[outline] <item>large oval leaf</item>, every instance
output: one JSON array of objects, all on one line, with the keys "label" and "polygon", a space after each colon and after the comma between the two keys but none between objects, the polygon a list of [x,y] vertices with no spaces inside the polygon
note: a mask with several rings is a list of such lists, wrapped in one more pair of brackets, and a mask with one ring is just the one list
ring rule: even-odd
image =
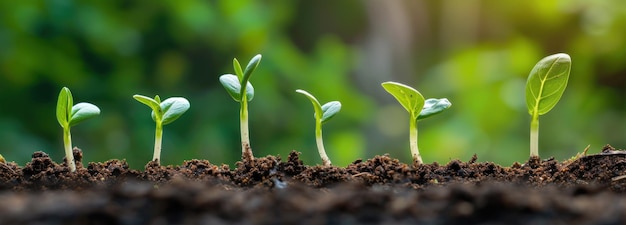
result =
[{"label": "large oval leaf", "polygon": [[407,110],[413,119],[417,119],[424,105],[424,97],[416,90],[409,86],[400,83],[394,82],[385,82],[381,84],[385,90],[395,97],[398,102]]},{"label": "large oval leaf", "polygon": [[85,120],[96,116],[100,114],[100,109],[96,106],[90,103],[81,102],[73,106],[72,109],[70,122],[69,126],[73,126]]},{"label": "large oval leaf", "polygon": [[327,103],[322,106],[321,107],[323,114],[321,121],[323,123],[327,121],[336,115],[341,109],[342,104],[338,101],[332,101]]},{"label": "large oval leaf", "polygon": [[[236,75],[229,74],[225,74],[225,75],[220,76],[219,80],[222,85],[233,99],[238,102],[241,102],[242,98],[241,94],[241,85],[239,79]],[[246,97],[247,101],[251,101],[253,99],[254,95],[254,89],[250,82],[248,82],[246,88]]]},{"label": "large oval leaf", "polygon": [[526,86],[526,101],[529,114],[536,116],[542,115],[550,111],[560,99],[567,85],[568,80],[571,68],[571,60],[569,55],[562,53],[546,56],[538,62],[532,70],[529,75]]},{"label": "large oval leaf", "polygon": [[451,102],[446,98],[438,99],[431,98],[431,99],[426,100],[422,110],[421,111],[417,119],[421,120],[440,113],[451,106]]},{"label": "large oval leaf", "polygon": [[162,112],[163,110],[162,123],[164,125],[169,124],[177,119],[189,109],[190,105],[189,101],[182,97],[172,97],[162,101],[160,105]]},{"label": "large oval leaf", "polygon": [[56,109],[56,116],[59,123],[62,127],[65,127],[69,125],[71,116],[70,118],[73,104],[73,98],[71,92],[67,87],[63,87],[60,92],[58,98]]}]

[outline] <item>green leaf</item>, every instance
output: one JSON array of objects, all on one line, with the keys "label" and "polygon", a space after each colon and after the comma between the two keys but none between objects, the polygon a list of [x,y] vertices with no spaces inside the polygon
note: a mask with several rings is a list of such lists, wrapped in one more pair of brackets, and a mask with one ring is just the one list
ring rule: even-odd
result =
[{"label": "green leaf", "polygon": [[100,109],[96,106],[90,103],[86,103],[82,102],[77,104],[72,107],[71,117],[69,125],[73,126],[87,119],[91,118],[100,114]]},{"label": "green leaf", "polygon": [[56,110],[56,116],[59,123],[62,127],[70,126],[69,125],[70,121],[70,117],[72,108],[73,100],[70,90],[66,87],[63,87],[60,92],[58,98]]},{"label": "green leaf", "polygon": [[451,106],[451,102],[449,102],[447,98],[437,99],[432,98],[427,100],[426,100],[422,110],[421,111],[417,119],[421,120],[440,113],[445,110]]},{"label": "green leaf", "polygon": [[260,62],[261,58],[262,58],[260,54],[258,54],[250,60],[243,73],[243,77],[240,81],[241,86],[245,83],[247,84],[245,88],[239,92],[240,97],[242,95],[246,92],[246,97],[247,101],[251,101],[254,95],[253,89],[251,92],[249,87],[253,86],[248,82],[252,73],[256,68]]},{"label": "green leaf", "polygon": [[157,104],[160,104],[161,103],[161,99],[160,99],[159,95],[155,95],[154,100]]},{"label": "green leaf", "polygon": [[233,61],[233,67],[235,71],[235,74],[238,78],[240,81],[243,77],[243,74],[240,64],[236,58],[234,58]]},{"label": "green leaf", "polygon": [[338,101],[332,101],[325,104],[321,107],[322,111],[323,111],[322,122],[323,123],[329,120],[337,114],[341,109],[342,104]]},{"label": "green leaf", "polygon": [[395,97],[398,102],[407,110],[413,119],[417,119],[424,105],[424,97],[416,90],[409,86],[400,83],[394,82],[385,82],[381,84],[385,90]]},{"label": "green leaf", "polygon": [[[151,116],[154,122],[155,121],[160,120],[161,115],[162,113],[160,105],[160,98],[157,94],[154,99],[141,95],[133,95],[133,98],[140,102],[141,103],[146,105],[150,108],[152,109]],[[157,117],[157,113],[159,117],[158,119]]]},{"label": "green leaf", "polygon": [[[159,108],[160,108],[159,102],[154,99],[141,95],[133,95],[133,98],[142,103],[146,105],[152,109],[155,110]],[[158,95],[154,97],[158,99]]]},{"label": "green leaf", "polygon": [[171,97],[161,102],[160,107],[164,113],[162,117],[162,124],[165,125],[170,123],[176,120],[190,108],[190,104],[188,100],[182,97]]},{"label": "green leaf", "polygon": [[[219,80],[222,85],[233,99],[238,102],[241,102],[242,98],[240,94],[241,92],[241,85],[236,75],[229,74],[225,74],[225,75],[220,76]],[[254,89],[250,82],[247,83],[246,91],[246,95],[247,101],[251,101],[254,96]]]},{"label": "green leaf", "polygon": [[533,117],[545,114],[553,108],[560,99],[567,85],[568,80],[571,68],[571,60],[569,55],[562,53],[546,56],[536,64],[529,75],[526,86],[526,101],[529,114],[533,116]]},{"label": "green leaf", "polygon": [[245,69],[243,74],[243,78],[241,83],[243,84],[243,83],[248,81],[253,71],[256,69],[260,62],[262,57],[260,54],[258,54],[252,58],[249,62]]},{"label": "green leaf", "polygon": [[307,97],[311,102],[314,108],[314,116],[316,120],[321,120],[323,113],[323,111],[320,103],[319,102],[313,95],[309,93],[304,90],[299,89],[295,91]]}]

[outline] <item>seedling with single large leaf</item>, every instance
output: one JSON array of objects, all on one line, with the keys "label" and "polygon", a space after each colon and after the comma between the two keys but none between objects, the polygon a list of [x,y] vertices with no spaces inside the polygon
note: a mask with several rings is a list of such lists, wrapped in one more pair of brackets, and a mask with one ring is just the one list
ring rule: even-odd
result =
[{"label": "seedling with single large leaf", "polygon": [[155,135],[155,139],[153,160],[160,165],[160,156],[162,143],[163,125],[169,124],[177,119],[189,109],[190,105],[187,99],[180,97],[172,97],[165,100],[161,102],[160,98],[157,94],[154,98],[150,98],[142,95],[133,95],[133,98],[142,103],[146,105],[152,109],[151,117],[156,124]]},{"label": "seedling with single large leaf", "polygon": [[340,111],[341,107],[341,103],[338,101],[332,101],[322,105],[319,102],[314,96],[303,90],[299,89],[295,92],[302,94],[308,98],[311,102],[314,108],[314,115],[316,123],[315,133],[316,139],[317,148],[322,160],[324,166],[330,166],[331,162],[326,154],[323,142],[322,135],[322,124],[324,123],[333,117]]},{"label": "seedling with single large leaf", "polygon": [[235,71],[235,75],[231,74],[220,75],[219,80],[229,94],[235,101],[240,103],[241,106],[240,111],[240,125],[242,149],[242,159],[250,161],[254,158],[251,150],[249,137],[248,118],[248,102],[252,100],[254,96],[254,89],[249,80],[252,73],[259,64],[262,57],[259,53],[249,61],[249,62],[245,69],[243,72],[237,58],[233,59],[233,66]]},{"label": "seedling with single large leaf", "polygon": [[531,71],[528,77],[526,87],[526,100],[528,111],[531,116],[530,135],[530,157],[538,157],[538,144],[539,122],[538,117],[550,111],[557,103],[560,99],[567,85],[568,80],[571,68],[571,60],[570,56],[564,53],[553,54],[540,60]]},{"label": "seedling with single large leaf", "polygon": [[409,86],[395,82],[385,82],[381,84],[385,90],[389,93],[408,111],[410,119],[409,125],[410,131],[410,147],[414,165],[422,164],[423,161],[419,152],[417,142],[418,138],[417,125],[417,121],[437,114],[450,107],[451,103],[446,98],[438,99],[431,99],[425,100],[421,93]]},{"label": "seedling with single large leaf", "polygon": [[70,127],[71,127],[85,120],[100,114],[100,109],[96,106],[90,103],[85,103],[83,102],[73,105],[73,98],[71,92],[67,87],[63,87],[60,92],[57,103],[56,112],[56,116],[59,123],[63,129],[64,146],[67,163],[71,172],[75,172],[76,168],[72,150]]}]

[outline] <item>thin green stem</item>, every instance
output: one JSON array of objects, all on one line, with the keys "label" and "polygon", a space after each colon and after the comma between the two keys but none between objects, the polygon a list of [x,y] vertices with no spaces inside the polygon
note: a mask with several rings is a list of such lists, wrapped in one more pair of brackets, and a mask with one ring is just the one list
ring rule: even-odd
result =
[{"label": "thin green stem", "polygon": [[417,140],[418,140],[417,119],[415,118],[410,118],[410,147],[414,164],[418,165],[423,163],[421,156],[418,149],[418,144]]},{"label": "thin green stem", "polygon": [[67,126],[63,128],[64,132],[63,134],[64,138],[64,145],[66,157],[66,160],[71,172],[75,172],[76,170],[75,162],[74,160],[72,148],[71,137],[70,129],[68,124]]},{"label": "thin green stem", "polygon": [[316,142],[318,149],[318,151],[321,157],[324,166],[330,166],[331,162],[326,153],[325,150],[323,142],[322,133],[322,128],[321,130],[322,124],[321,119],[316,119],[316,128],[315,132],[316,138]]},{"label": "thin green stem", "polygon": [[160,163],[160,157],[162,145],[162,135],[163,133],[162,124],[163,123],[158,120],[156,121],[155,136],[154,153],[153,157],[153,161],[156,161],[159,165]]},{"label": "thin green stem", "polygon": [[539,123],[538,116],[536,115],[532,117],[530,128],[530,155],[531,157],[535,156],[539,157],[538,150],[538,143],[539,127]]},{"label": "thin green stem", "polygon": [[245,96],[244,96],[241,102],[240,121],[241,138],[242,150],[242,159],[247,160],[251,160],[253,159],[253,155],[251,150],[249,137],[248,118],[248,113],[247,100]]}]

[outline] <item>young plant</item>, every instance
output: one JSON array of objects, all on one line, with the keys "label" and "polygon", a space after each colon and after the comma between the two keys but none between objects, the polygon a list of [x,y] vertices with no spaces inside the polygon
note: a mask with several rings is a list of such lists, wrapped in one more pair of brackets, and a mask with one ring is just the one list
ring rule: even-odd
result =
[{"label": "young plant", "polygon": [[242,159],[249,161],[253,159],[253,155],[251,149],[249,137],[248,118],[248,102],[252,100],[254,96],[254,89],[249,80],[252,73],[260,63],[262,57],[259,53],[251,59],[243,72],[237,58],[233,59],[233,65],[236,75],[230,74],[220,75],[219,80],[229,94],[235,101],[240,103],[240,127],[241,133],[242,155]]},{"label": "young plant", "polygon": [[571,60],[569,55],[562,53],[546,56],[538,62],[531,71],[527,80],[526,89],[526,100],[528,111],[531,116],[530,133],[530,157],[539,157],[538,150],[539,116],[549,112],[556,104],[560,99],[567,85],[568,80],[571,68]]},{"label": "young plant", "polygon": [[438,99],[432,99],[424,100],[424,97],[416,90],[409,86],[395,82],[385,82],[381,84],[385,90],[395,97],[398,102],[409,112],[410,122],[409,120],[410,136],[410,147],[414,164],[418,165],[423,163],[420,153],[419,153],[417,141],[418,140],[417,125],[418,120],[424,119],[441,112],[451,106],[451,104],[446,98]]},{"label": "young plant", "polygon": [[71,127],[87,119],[100,114],[100,109],[96,106],[90,103],[85,103],[83,102],[73,105],[73,98],[71,92],[67,87],[63,87],[60,92],[57,103],[56,112],[57,119],[63,130],[64,146],[67,163],[71,172],[75,172],[76,168],[72,149],[70,127]]},{"label": "young plant", "polygon": [[6,163],[6,161],[4,157],[0,154],[0,163]]},{"label": "young plant", "polygon": [[190,105],[189,101],[182,97],[172,97],[165,100],[161,102],[160,98],[157,94],[154,99],[141,95],[133,95],[133,98],[142,103],[146,105],[152,109],[151,117],[156,124],[155,135],[155,139],[153,159],[157,164],[160,164],[160,158],[162,138],[163,131],[162,129],[163,125],[169,124],[177,119],[189,109]]},{"label": "young plant", "polygon": [[308,98],[311,102],[314,108],[314,115],[316,122],[316,126],[315,131],[317,148],[322,160],[324,166],[330,166],[331,162],[326,154],[325,149],[323,144],[322,133],[321,125],[330,119],[340,111],[341,107],[341,103],[338,101],[332,101],[327,103],[321,106],[319,102],[313,95],[303,90],[299,89],[295,92],[302,94]]}]

